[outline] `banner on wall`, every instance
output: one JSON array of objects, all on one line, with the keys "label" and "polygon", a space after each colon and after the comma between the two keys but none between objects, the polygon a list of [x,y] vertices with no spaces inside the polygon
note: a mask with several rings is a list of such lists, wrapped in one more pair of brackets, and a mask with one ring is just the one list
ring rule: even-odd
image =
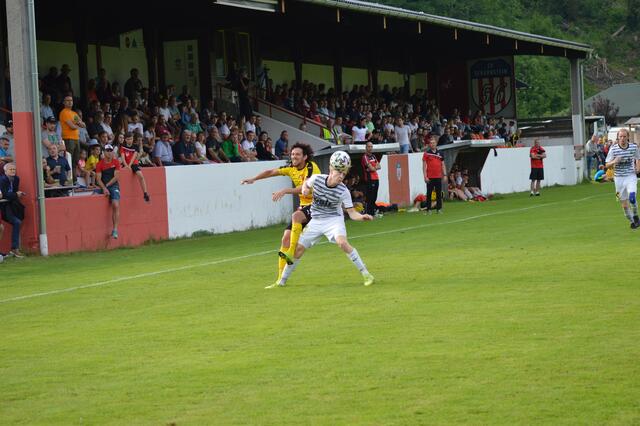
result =
[{"label": "banner on wall", "polygon": [[471,110],[479,110],[488,115],[498,115],[508,117],[515,117],[515,85],[514,64],[513,57],[498,57],[468,61],[469,85],[469,102]]},{"label": "banner on wall", "polygon": [[401,206],[409,205],[411,201],[410,196],[410,186],[409,171],[408,154],[393,154],[387,156],[388,172],[389,198],[391,204],[397,204]]}]

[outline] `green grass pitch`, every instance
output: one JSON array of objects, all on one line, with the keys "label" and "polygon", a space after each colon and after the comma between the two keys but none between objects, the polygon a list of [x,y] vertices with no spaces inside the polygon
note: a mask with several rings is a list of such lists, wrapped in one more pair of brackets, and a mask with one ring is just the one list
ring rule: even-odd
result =
[{"label": "green grass pitch", "polygon": [[351,262],[334,245],[322,244],[308,251],[285,289],[264,290],[275,278],[280,227],[154,244],[135,249],[7,261],[0,265],[0,424],[181,425],[224,424],[362,424],[369,425],[462,424],[640,424],[640,286],[638,278],[639,231],[630,230],[609,184],[544,189],[541,198],[519,193],[486,203],[447,203],[444,215],[393,213],[371,223],[348,223],[350,239],[376,278],[376,284],[366,289]]}]

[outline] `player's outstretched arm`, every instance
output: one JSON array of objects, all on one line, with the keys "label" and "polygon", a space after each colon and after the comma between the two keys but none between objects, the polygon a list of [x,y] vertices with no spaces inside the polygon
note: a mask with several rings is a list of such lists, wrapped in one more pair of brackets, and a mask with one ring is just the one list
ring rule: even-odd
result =
[{"label": "player's outstretched arm", "polygon": [[298,195],[302,193],[302,187],[297,187],[295,188],[285,188],[276,192],[275,191],[272,195],[272,200],[275,202],[279,201],[281,198],[288,194],[294,195]]},{"label": "player's outstretched arm", "polygon": [[366,214],[361,214],[354,209],[353,207],[346,210],[350,218],[355,221],[372,221],[373,219],[372,215]]},{"label": "player's outstretched arm", "polygon": [[251,178],[241,180],[241,185],[248,184],[253,184],[255,181],[271,177],[279,176],[279,174],[278,169],[269,169],[271,170],[266,170]]}]

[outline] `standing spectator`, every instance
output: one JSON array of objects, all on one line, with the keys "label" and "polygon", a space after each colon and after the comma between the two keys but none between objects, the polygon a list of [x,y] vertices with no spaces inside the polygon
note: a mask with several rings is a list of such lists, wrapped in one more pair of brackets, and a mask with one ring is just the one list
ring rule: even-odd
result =
[{"label": "standing spectator", "polygon": [[280,138],[276,141],[275,146],[275,156],[279,159],[283,159],[283,157],[287,157],[289,155],[288,140],[288,133],[286,130],[281,132]]},{"label": "standing spectator", "polygon": [[47,75],[42,78],[42,90],[44,94],[49,94],[52,100],[52,103],[57,105],[59,101],[59,95],[56,88],[56,80],[58,76],[58,69],[55,67],[50,67]]},{"label": "standing spectator", "polygon": [[124,88],[124,94],[133,104],[133,100],[138,98],[139,95],[142,90],[143,86],[142,82],[139,78],[139,72],[137,68],[132,68],[130,71],[130,78],[126,82]]},{"label": "standing spectator", "polygon": [[365,213],[372,216],[375,215],[376,206],[379,184],[379,177],[377,172],[381,167],[379,162],[373,151],[373,143],[369,140],[366,144],[366,150],[361,160],[363,171],[364,180],[366,184],[366,206]]},{"label": "standing spectator", "polygon": [[55,115],[51,106],[51,104],[52,98],[50,94],[46,93],[43,96],[42,104],[40,106],[40,116],[43,121],[50,117],[55,117]]},{"label": "standing spectator", "polygon": [[430,201],[432,198],[432,192],[436,190],[436,207],[437,213],[441,213],[442,209],[442,186],[443,178],[446,182],[446,167],[444,161],[444,157],[437,148],[437,140],[435,136],[432,136],[429,142],[429,147],[423,155],[423,173],[425,182],[427,186],[427,192],[426,196],[427,202],[427,211],[429,215],[431,213],[432,205]]},{"label": "standing spectator", "polygon": [[52,144],[48,149],[49,155],[46,159],[47,164],[51,172],[51,176],[58,182],[60,186],[65,186],[68,182],[68,173],[72,170],[69,164],[65,158],[59,155],[58,149],[58,145]]},{"label": "standing spectator", "polygon": [[[59,116],[62,130],[62,137],[65,143],[66,150],[71,156],[73,164],[76,164],[79,158],[79,148],[80,128],[86,128],[85,124],[77,113],[72,109],[73,105],[73,97],[68,93],[63,99],[64,107]],[[76,178],[74,169],[74,174],[73,178],[75,183]]]},{"label": "standing spectator", "polygon": [[253,111],[251,105],[249,97],[249,79],[248,74],[246,70],[242,70],[238,79],[237,85],[238,97],[240,113],[242,117],[247,118],[251,116]]},{"label": "standing spectator", "polygon": [[9,252],[9,256],[13,256],[17,258],[21,258],[25,256],[20,252],[20,230],[21,224],[24,219],[24,207],[18,200],[27,194],[19,190],[19,186],[20,180],[16,173],[17,169],[15,163],[8,163],[3,166],[4,171],[4,175],[0,177],[0,197],[9,201],[0,205],[0,211],[2,219],[12,225],[11,251]]},{"label": "standing spectator", "polygon": [[154,147],[153,154],[153,162],[158,166],[173,166],[179,164],[174,162],[174,159],[171,145],[169,141],[170,139],[170,133],[166,131],[161,133],[160,138],[157,142]]},{"label": "standing spectator", "polygon": [[63,64],[61,68],[60,73],[56,78],[55,83],[56,90],[58,94],[64,94],[72,92],[72,84],[70,79],[69,74],[71,70],[68,64]]},{"label": "standing spectator", "polygon": [[106,71],[103,67],[98,71],[98,75],[96,79],[96,93],[98,98],[102,103],[111,101],[111,85],[106,76]]},{"label": "standing spectator", "polygon": [[531,191],[530,196],[540,196],[540,192],[541,180],[544,180],[543,158],[546,158],[546,151],[541,147],[538,138],[534,142],[534,146],[530,149],[531,167],[530,177],[531,183]]},{"label": "standing spectator", "polygon": [[122,169],[125,170],[129,169],[136,175],[143,193],[144,200],[149,203],[150,199],[147,190],[146,182],[139,165],[138,154],[140,147],[133,145],[134,135],[130,132],[125,135],[124,144],[119,147],[120,159],[123,166]]},{"label": "standing spectator", "polygon": [[111,205],[112,213],[112,221],[113,229],[111,234],[111,238],[118,239],[119,205],[120,196],[119,179],[119,172],[121,168],[120,163],[114,156],[114,148],[108,143],[104,149],[104,158],[97,163],[96,168],[96,182],[99,187],[95,192],[103,194],[108,198]]},{"label": "standing spectator", "polygon": [[411,131],[409,127],[405,125],[402,118],[398,118],[394,130],[395,135],[396,139],[400,146],[400,153],[403,154],[411,152],[410,135]]},{"label": "standing spectator", "polygon": [[587,161],[587,166],[586,173],[587,179],[591,179],[591,172],[593,165],[597,160],[598,146],[598,138],[595,133],[590,140],[586,143],[585,148],[585,154]]}]

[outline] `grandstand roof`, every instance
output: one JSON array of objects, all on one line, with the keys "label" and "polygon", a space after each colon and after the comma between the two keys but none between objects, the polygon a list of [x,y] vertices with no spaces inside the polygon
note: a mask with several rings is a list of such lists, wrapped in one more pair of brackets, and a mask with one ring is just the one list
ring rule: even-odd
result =
[{"label": "grandstand roof", "polygon": [[430,24],[458,29],[484,33],[507,38],[557,47],[582,53],[585,57],[593,49],[586,44],[543,36],[469,21],[433,15],[418,11],[358,0],[296,0],[305,3],[310,3],[325,6],[351,10],[384,16],[392,16],[400,18],[424,22]]},{"label": "grandstand roof", "polygon": [[640,115],[640,83],[630,83],[626,84],[622,84],[614,85],[585,100],[586,109],[591,110],[593,102],[599,97],[610,100],[612,102],[619,108],[617,115],[618,118],[634,117]]}]

